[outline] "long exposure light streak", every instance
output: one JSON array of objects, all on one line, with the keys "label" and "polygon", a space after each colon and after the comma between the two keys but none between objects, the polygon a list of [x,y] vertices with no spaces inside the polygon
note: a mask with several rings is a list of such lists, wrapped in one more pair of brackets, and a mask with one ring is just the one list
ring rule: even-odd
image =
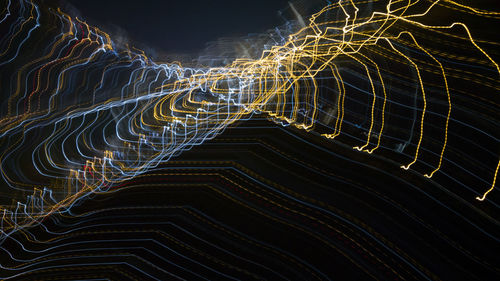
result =
[{"label": "long exposure light streak", "polygon": [[[81,199],[95,193],[108,191],[116,185],[146,172],[191,148],[217,136],[232,124],[260,114],[286,126],[290,125],[328,139],[335,139],[367,154],[377,153],[400,163],[403,170],[413,169],[431,179],[445,165],[454,166],[453,159],[447,160],[448,145],[451,135],[464,141],[485,155],[479,176],[462,167],[453,167],[458,173],[470,173],[481,201],[494,189],[500,163],[495,166],[488,163],[498,162],[498,124],[470,126],[459,107],[470,98],[482,100],[498,111],[499,65],[481,45],[498,43],[475,40],[473,31],[464,22],[439,22],[439,14],[449,8],[461,13],[470,13],[477,17],[500,18],[499,13],[482,11],[451,1],[340,1],[326,5],[310,17],[305,26],[284,38],[284,43],[264,50],[259,58],[240,58],[225,66],[209,67],[177,63],[160,63],[152,61],[143,51],[114,43],[107,33],[59,10],[46,9],[28,0],[5,0],[1,14],[0,65],[2,93],[0,124],[0,167],[3,180],[10,190],[3,203],[1,225],[2,236],[42,221],[48,215],[67,211]],[[469,129],[465,136],[456,128],[450,132],[451,121]],[[474,133],[493,145],[483,147],[483,142],[470,143]],[[473,94],[466,89],[478,89]]]}]

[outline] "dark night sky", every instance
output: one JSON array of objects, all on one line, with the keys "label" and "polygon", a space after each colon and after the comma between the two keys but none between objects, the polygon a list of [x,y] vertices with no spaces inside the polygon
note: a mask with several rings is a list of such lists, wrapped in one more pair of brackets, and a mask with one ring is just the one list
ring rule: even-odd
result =
[{"label": "dark night sky", "polygon": [[218,0],[205,1],[195,0],[144,0],[140,1],[114,0],[60,0],[63,9],[68,9],[67,2],[75,7],[82,18],[91,24],[99,27],[105,31],[110,32],[117,29],[125,31],[129,38],[136,43],[166,52],[181,53],[195,52],[203,49],[206,43],[221,37],[244,36],[250,33],[259,33],[284,23],[284,21],[277,13],[288,6],[288,0],[254,0],[250,1]]}]

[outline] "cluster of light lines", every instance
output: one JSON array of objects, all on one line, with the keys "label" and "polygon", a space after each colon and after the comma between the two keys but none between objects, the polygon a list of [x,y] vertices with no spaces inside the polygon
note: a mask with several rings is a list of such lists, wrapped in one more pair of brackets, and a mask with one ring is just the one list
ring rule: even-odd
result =
[{"label": "cluster of light lines", "polygon": [[[354,149],[371,154],[384,146],[384,142],[398,144],[396,151],[403,152],[406,146],[392,140],[386,128],[404,126],[388,121],[393,114],[388,104],[396,100],[397,88],[422,102],[416,132],[410,131],[416,142],[407,151],[412,158],[400,167],[408,171],[426,152],[422,149],[426,136],[429,98],[438,99],[445,105],[439,127],[441,136],[437,162],[425,164],[433,168],[422,172],[429,179],[441,169],[447,149],[449,124],[453,108],[453,93],[449,85],[449,70],[445,68],[436,51],[421,45],[422,32],[435,32],[459,41],[465,48],[473,48],[476,58],[464,58],[489,69],[493,80],[499,80],[500,67],[473,37],[473,33],[464,23],[456,22],[445,25],[426,24],[427,17],[438,7],[449,7],[479,16],[499,17],[498,13],[481,11],[452,1],[340,1],[328,4],[309,18],[308,24],[287,38],[284,44],[264,50],[260,58],[237,59],[231,64],[219,67],[185,67],[180,63],[157,63],[148,58],[144,52],[133,47],[116,45],[106,33],[59,10],[45,10],[31,1],[21,0],[7,0],[0,15],[0,25],[9,25],[9,33],[1,38],[0,66],[21,65],[15,73],[8,73],[14,83],[1,89],[8,98],[2,109],[0,124],[1,151],[0,168],[4,181],[13,192],[32,192],[25,201],[4,206],[1,223],[3,235],[41,221],[49,214],[68,210],[81,199],[95,192],[105,192],[115,185],[152,169],[188,149],[218,135],[231,124],[260,113],[284,125],[292,125],[330,139],[357,133],[356,139],[364,138],[361,142],[352,144]],[[368,110],[365,115],[352,106],[351,81],[364,81],[367,91],[361,91],[367,99],[362,108]],[[405,79],[391,72],[392,64],[402,66],[415,76],[406,90],[395,81]],[[495,169],[491,187],[476,199],[482,200],[494,189],[500,161]],[[41,28],[54,37],[41,42],[34,34]],[[362,116],[367,116],[367,126],[358,125]],[[433,81],[424,77],[433,74]]]}]

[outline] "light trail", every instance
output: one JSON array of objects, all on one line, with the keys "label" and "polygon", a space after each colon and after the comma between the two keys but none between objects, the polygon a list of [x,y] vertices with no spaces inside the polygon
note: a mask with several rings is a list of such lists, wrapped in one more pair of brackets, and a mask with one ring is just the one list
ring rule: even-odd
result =
[{"label": "light trail", "polygon": [[[141,50],[116,45],[106,33],[58,10],[46,10],[27,0],[8,1],[0,15],[2,28],[10,31],[0,39],[0,61],[4,98],[0,119],[0,168],[4,182],[21,196],[13,196],[14,204],[3,203],[2,236],[42,221],[49,214],[65,212],[79,200],[97,192],[106,192],[113,186],[142,174],[188,149],[215,137],[235,122],[248,119],[258,113],[278,122],[305,130],[328,139],[336,139],[368,154],[380,152],[385,158],[389,151],[400,152],[401,169],[412,168],[431,179],[445,165],[452,165],[454,161],[445,159],[450,138],[449,122],[464,122],[477,134],[498,146],[497,132],[470,126],[467,121],[454,116],[455,99],[482,98],[461,88],[460,83],[470,83],[469,90],[478,87],[496,99],[484,101],[498,111],[499,65],[480,45],[489,43],[473,39],[474,32],[461,22],[434,24],[432,14],[451,6],[455,10],[498,19],[499,13],[482,11],[450,1],[340,1],[327,5],[310,17],[307,25],[287,37],[285,43],[264,50],[259,58],[243,58],[221,67],[185,67],[178,63],[167,64],[154,62]],[[476,199],[481,201],[494,189],[498,170],[498,164],[491,180],[477,175],[479,185],[493,181],[492,187]],[[490,158],[498,160],[498,153],[477,143],[477,148]],[[460,63],[475,68],[476,72],[459,68]],[[418,123],[418,134],[413,136],[413,124]],[[470,138],[454,130],[454,137]]]}]

